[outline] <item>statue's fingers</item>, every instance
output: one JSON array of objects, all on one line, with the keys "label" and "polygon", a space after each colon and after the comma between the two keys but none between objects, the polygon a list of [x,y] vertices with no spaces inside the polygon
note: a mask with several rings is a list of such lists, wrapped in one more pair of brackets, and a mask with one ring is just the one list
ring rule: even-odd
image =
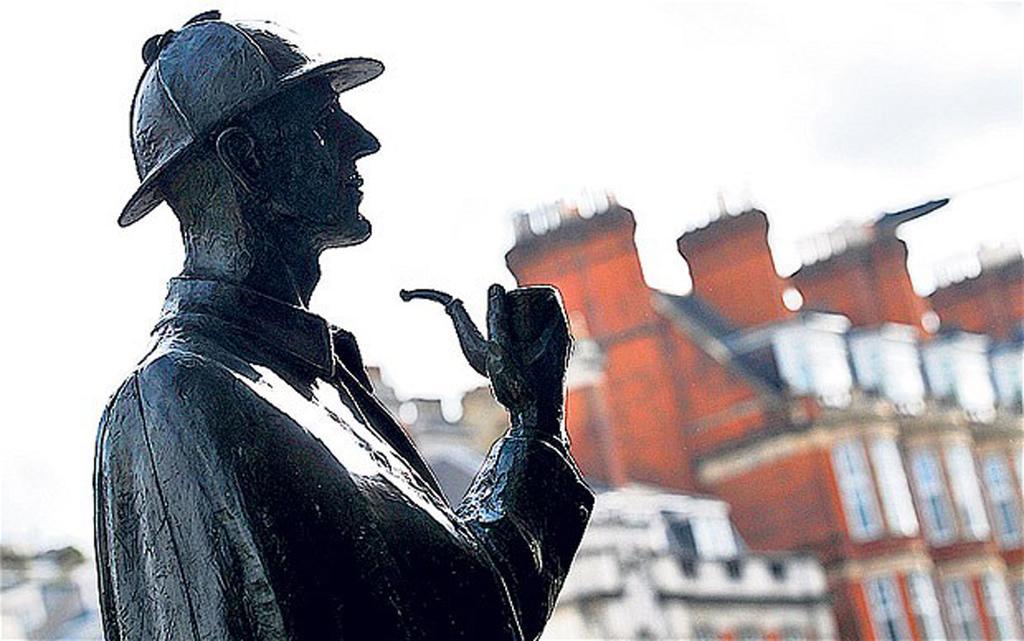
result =
[{"label": "statue's fingers", "polygon": [[489,340],[504,348],[509,345],[509,338],[506,299],[506,292],[500,284],[492,284],[488,292],[488,302],[487,323]]}]

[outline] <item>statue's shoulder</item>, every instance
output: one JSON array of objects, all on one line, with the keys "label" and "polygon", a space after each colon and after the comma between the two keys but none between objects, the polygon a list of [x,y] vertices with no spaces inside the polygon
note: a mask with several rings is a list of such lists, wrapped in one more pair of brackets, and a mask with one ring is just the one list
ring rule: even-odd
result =
[{"label": "statue's shoulder", "polygon": [[159,343],[123,381],[108,403],[103,420],[107,421],[111,418],[136,416],[135,421],[154,413],[162,415],[182,413],[201,409],[205,400],[220,399],[220,404],[238,394],[238,373],[227,358],[217,352],[179,343],[167,345]]},{"label": "statue's shoulder", "polygon": [[210,355],[184,349],[175,348],[155,351],[145,358],[125,380],[111,398],[100,421],[97,446],[100,457],[106,452],[130,452],[153,447],[153,439],[183,441],[209,449],[224,440],[225,436],[244,424],[244,416],[257,402],[248,386],[240,384],[237,372]]},{"label": "statue's shoulder", "polygon": [[223,407],[245,395],[249,387],[240,383],[244,378],[256,378],[256,374],[247,363],[231,354],[214,346],[175,343],[170,345],[160,345],[140,363],[134,374],[141,395],[146,405],[180,407],[186,412],[190,408],[197,410],[211,404]]}]

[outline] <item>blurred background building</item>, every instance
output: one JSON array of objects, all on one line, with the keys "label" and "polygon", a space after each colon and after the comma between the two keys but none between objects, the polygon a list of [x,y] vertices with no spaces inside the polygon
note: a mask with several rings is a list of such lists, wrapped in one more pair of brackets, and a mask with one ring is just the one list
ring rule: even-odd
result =
[{"label": "blurred background building", "polygon": [[[806,242],[804,266],[788,277],[779,276],[767,241],[770,218],[758,209],[722,215],[675,241],[689,268],[694,290],[684,297],[651,289],[642,276],[635,243],[633,214],[610,197],[579,207],[560,202],[516,217],[516,243],[505,259],[521,285],[551,283],[561,290],[577,341],[568,371],[568,424],[574,455],[598,493],[593,519],[543,638],[615,639],[935,641],[1021,639],[1024,610],[1024,534],[1022,530],[1022,335],[1024,267],[1019,250],[982,251],[967,265],[945,271],[933,295],[916,295],[906,268],[907,249],[895,229],[944,205],[941,200],[880,217],[868,225],[846,226]],[[27,554],[3,551],[3,638],[100,639],[93,570],[75,550]],[[458,504],[491,444],[507,427],[507,415],[484,386],[465,393],[459,413],[435,398],[398,398],[378,367],[368,370],[376,395],[406,426],[435,472],[450,503]]]},{"label": "blurred background building", "polygon": [[0,639],[46,639],[97,640],[102,638],[101,628],[97,606],[96,577],[92,561],[76,548],[68,547],[31,554],[21,553],[9,547],[0,547]]},{"label": "blurred background building", "polygon": [[[722,215],[676,239],[689,268],[694,290],[684,297],[651,290],[644,281],[634,244],[634,214],[611,199],[582,216],[577,206],[561,203],[516,216],[516,243],[505,259],[521,285],[552,283],[561,289],[578,343],[569,383],[568,425],[577,459],[589,478],[609,489],[640,483],[684,493],[709,495],[729,504],[736,529],[751,552],[736,550],[735,561],[781,551],[811,555],[823,565],[839,638],[864,640],[1019,639],[1024,608],[1024,551],[1021,527],[1022,469],[1021,369],[1024,268],[1019,251],[980,255],[978,273],[962,280],[953,279],[927,298],[915,294],[906,268],[907,248],[895,233],[899,225],[942,207],[944,200],[879,217],[871,224],[845,227],[810,241],[806,263],[788,278],[778,275],[768,243],[769,216],[757,209]],[[682,627],[698,639],[783,638],[775,624],[758,627],[724,617],[705,627]],[[604,513],[584,542],[580,572],[599,563],[588,559],[614,518]],[[678,637],[680,629],[654,627],[635,638]],[[654,581],[654,598],[669,621],[669,598]],[[598,613],[602,583],[594,579],[588,606]],[[606,559],[604,579],[610,585],[625,581]],[[571,584],[565,598],[587,600],[587,589]],[[821,628],[803,627],[806,638],[828,638]],[[763,598],[772,599],[772,581],[765,580]],[[662,528],[653,509],[649,528]]]},{"label": "blurred background building", "polygon": [[710,641],[730,631],[736,641],[773,638],[782,641],[836,638],[825,574],[817,560],[806,554],[793,552],[768,554],[749,551],[731,525],[727,503],[715,499],[661,492],[637,485],[598,494],[592,519],[543,638],[648,639],[696,639]]}]

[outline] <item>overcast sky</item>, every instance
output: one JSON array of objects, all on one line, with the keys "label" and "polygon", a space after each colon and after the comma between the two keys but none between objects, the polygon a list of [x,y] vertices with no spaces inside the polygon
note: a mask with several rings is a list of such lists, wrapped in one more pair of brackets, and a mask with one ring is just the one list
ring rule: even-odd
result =
[{"label": "overcast sky", "polygon": [[[798,268],[797,241],[847,220],[860,221],[935,197],[952,195],[952,205],[905,228],[916,286],[928,292],[933,265],[989,244],[1022,239],[1022,43],[1019,4],[766,5],[626,1],[616,2],[479,3],[223,2],[226,17],[271,19],[297,31],[325,55],[378,57],[388,66],[382,78],[343,96],[342,105],[382,139],[383,150],[360,163],[366,196],[363,209],[376,228],[370,243],[326,255],[313,309],[358,334],[367,361],[382,364],[402,395],[452,396],[482,382],[463,362],[446,319],[437,307],[400,303],[400,287],[437,287],[462,297],[479,319],[488,283],[515,284],[502,259],[512,240],[509,212],[591,189],[612,191],[637,214],[639,254],[651,285],[682,293],[688,286],[685,265],[674,250],[674,238],[715,211],[719,192],[732,210],[755,204],[769,213],[780,272]],[[179,268],[182,254],[173,217],[165,207],[126,231],[114,219],[137,183],[127,136],[130,99],[143,66],[139,51],[146,37],[178,26],[210,5],[192,1],[169,3],[16,3],[6,11],[3,30],[5,210],[2,260],[7,303],[4,316],[2,540],[28,546],[73,541],[88,547],[91,535],[90,475],[96,422],[109,395],[145,351],[170,276]]]}]

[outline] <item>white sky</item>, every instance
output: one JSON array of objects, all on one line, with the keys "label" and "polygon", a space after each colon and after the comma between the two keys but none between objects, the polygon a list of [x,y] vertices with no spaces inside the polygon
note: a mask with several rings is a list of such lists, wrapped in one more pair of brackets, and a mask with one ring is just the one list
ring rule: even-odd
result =
[{"label": "white sky", "polygon": [[[502,261],[511,242],[510,211],[592,189],[610,189],[637,214],[640,254],[649,283],[666,290],[686,291],[686,267],[673,248],[676,236],[714,211],[719,190],[733,209],[751,203],[769,212],[781,272],[797,268],[796,241],[812,233],[947,194],[955,197],[950,207],[906,227],[916,284],[927,292],[933,263],[989,243],[1022,239],[1022,28],[1019,4],[785,5],[653,2],[464,3],[304,2],[219,2],[226,17],[271,19],[297,31],[325,55],[380,57],[389,68],[379,80],[345,95],[341,104],[381,138],[384,150],[359,165],[366,182],[363,212],[374,222],[375,235],[364,247],[327,254],[313,309],[357,333],[368,362],[382,364],[402,394],[449,396],[483,381],[463,363],[446,318],[436,306],[400,303],[399,287],[435,286],[464,298],[479,319],[488,283],[514,284]],[[173,216],[163,207],[128,231],[117,228],[114,218],[137,183],[128,145],[128,109],[141,65],[142,41],[210,7],[206,2],[15,4],[7,9],[1,39],[5,92],[2,142],[7,212],[2,257],[7,302],[4,324],[2,491],[2,540],[27,546],[90,541],[92,448],[97,420],[109,395],[145,350],[169,279],[180,265],[181,252]]]}]

